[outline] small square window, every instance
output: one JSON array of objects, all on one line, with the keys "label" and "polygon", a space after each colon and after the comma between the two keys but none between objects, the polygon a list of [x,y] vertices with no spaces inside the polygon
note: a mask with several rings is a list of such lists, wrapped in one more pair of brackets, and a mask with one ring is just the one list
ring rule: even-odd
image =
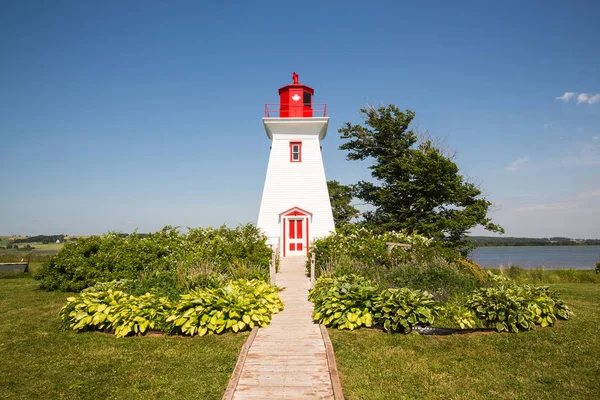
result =
[{"label": "small square window", "polygon": [[290,142],[290,162],[301,162],[301,142]]}]

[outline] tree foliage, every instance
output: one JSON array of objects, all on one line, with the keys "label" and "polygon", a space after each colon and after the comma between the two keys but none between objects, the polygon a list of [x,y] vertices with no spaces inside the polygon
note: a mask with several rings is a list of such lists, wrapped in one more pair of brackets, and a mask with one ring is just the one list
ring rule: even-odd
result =
[{"label": "tree foliage", "polygon": [[354,207],[350,204],[353,197],[353,191],[351,187],[344,185],[337,181],[333,180],[327,182],[328,191],[333,214],[333,216],[336,227],[339,227],[348,223],[354,218],[359,217],[359,210]]},{"label": "tree foliage", "polygon": [[417,233],[444,241],[453,246],[459,247],[464,245],[467,231],[477,225],[482,225],[487,231],[504,232],[501,227],[493,223],[487,215],[491,203],[483,197],[480,189],[462,176],[453,160],[448,156],[429,139],[419,137],[409,126],[416,114],[412,111],[401,112],[394,104],[377,108],[369,107],[360,109],[365,118],[364,126],[345,123],[339,131],[341,138],[348,140],[339,148],[348,151],[347,160],[372,159],[371,173],[376,182],[359,181],[354,187],[356,197],[373,206],[374,210],[364,213],[365,223],[380,230],[401,230]]}]

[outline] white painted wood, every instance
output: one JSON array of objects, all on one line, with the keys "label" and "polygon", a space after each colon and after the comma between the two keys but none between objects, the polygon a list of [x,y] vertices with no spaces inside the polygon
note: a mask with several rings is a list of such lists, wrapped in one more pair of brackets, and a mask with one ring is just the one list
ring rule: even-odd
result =
[{"label": "white painted wood", "polygon": [[[326,236],[335,229],[327,187],[323,162],[321,154],[320,142],[326,135],[329,117],[313,117],[311,118],[263,118],[263,122],[267,135],[272,141],[271,149],[257,225],[267,236],[271,245],[275,245],[283,236],[283,221],[280,214],[294,207],[298,207],[312,214],[309,220],[308,234],[309,244],[314,239]],[[290,142],[302,142],[302,162],[290,162]],[[280,252],[283,256],[283,239]]]}]

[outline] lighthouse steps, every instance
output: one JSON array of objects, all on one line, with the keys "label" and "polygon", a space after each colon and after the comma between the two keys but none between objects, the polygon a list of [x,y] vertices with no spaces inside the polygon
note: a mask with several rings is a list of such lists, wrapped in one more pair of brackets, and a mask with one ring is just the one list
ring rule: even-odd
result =
[{"label": "lighthouse steps", "polygon": [[318,324],[313,323],[312,317],[313,305],[307,299],[310,283],[305,271],[306,257],[286,257],[281,259],[280,271],[277,275],[277,285],[283,289],[279,294],[284,304],[284,309],[281,313],[274,315],[271,323],[268,327],[259,329],[248,350],[233,396],[223,398],[241,399],[334,399],[334,392],[326,348],[322,332]]}]

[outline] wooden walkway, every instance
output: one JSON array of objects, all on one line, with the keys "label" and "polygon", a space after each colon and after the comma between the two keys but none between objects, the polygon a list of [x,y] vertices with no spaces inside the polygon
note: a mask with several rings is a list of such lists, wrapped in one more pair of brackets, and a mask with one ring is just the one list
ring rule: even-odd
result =
[{"label": "wooden walkway", "polygon": [[[248,351],[236,386],[235,373],[223,399],[334,399],[334,389],[327,356],[327,349],[333,354],[331,347],[326,348],[321,328],[312,322],[313,305],[307,299],[310,281],[305,272],[306,257],[290,257],[281,259],[280,271],[277,275],[276,284],[285,289],[279,294],[284,304],[284,309],[281,313],[274,315],[271,323],[268,327],[259,329]],[[339,387],[339,379],[333,362],[335,387]],[[336,392],[336,400],[341,398],[341,386]]]}]

